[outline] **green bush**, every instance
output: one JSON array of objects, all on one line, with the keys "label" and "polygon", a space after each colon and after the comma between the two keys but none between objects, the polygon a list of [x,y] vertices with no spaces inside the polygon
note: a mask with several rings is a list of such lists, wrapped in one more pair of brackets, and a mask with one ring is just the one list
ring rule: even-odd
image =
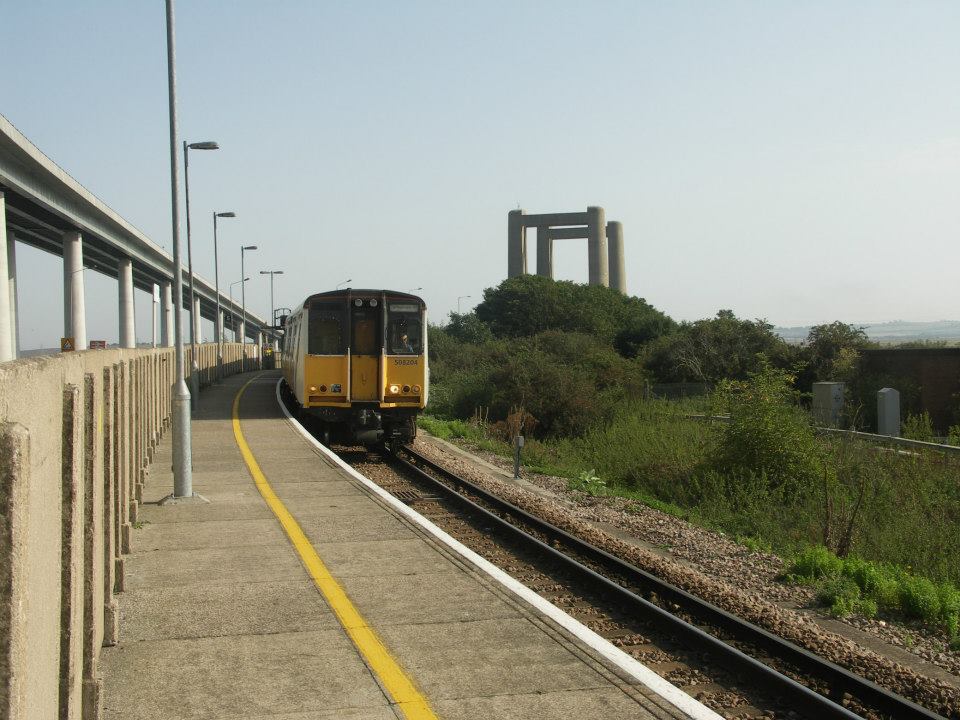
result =
[{"label": "green bush", "polygon": [[842,560],[822,545],[816,545],[806,549],[796,556],[788,569],[789,574],[797,577],[803,582],[808,583],[821,578],[838,575],[842,572],[844,565]]},{"label": "green bush", "polygon": [[715,396],[718,409],[729,413],[731,421],[721,427],[719,441],[710,460],[711,467],[725,474],[749,473],[766,476],[774,487],[784,488],[788,495],[788,500],[816,486],[821,477],[823,452],[814,435],[807,417],[794,405],[793,376],[761,358],[759,370],[750,374],[747,381],[722,382]]},{"label": "green bush", "polygon": [[932,623],[938,620],[941,614],[940,596],[936,585],[926,578],[909,575],[901,580],[900,591],[900,600],[901,608],[906,615],[922,619],[927,622]]},{"label": "green bush", "polygon": [[933,427],[931,418],[928,412],[924,411],[922,413],[916,414],[908,414],[903,423],[902,435],[906,438],[926,442],[935,442],[937,437]]}]

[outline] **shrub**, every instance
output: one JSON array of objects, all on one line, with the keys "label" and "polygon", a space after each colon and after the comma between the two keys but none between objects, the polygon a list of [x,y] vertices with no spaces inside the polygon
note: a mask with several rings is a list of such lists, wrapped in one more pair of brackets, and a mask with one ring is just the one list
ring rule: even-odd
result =
[{"label": "shrub", "polygon": [[711,467],[726,474],[747,473],[764,474],[774,487],[786,489],[788,501],[814,486],[821,477],[822,452],[805,415],[790,402],[795,399],[792,375],[776,368],[761,357],[760,369],[743,382],[722,382],[715,396],[718,408],[729,411],[730,421],[721,428],[719,441],[711,460]]},{"label": "shrub", "polygon": [[928,412],[924,411],[922,413],[916,414],[908,414],[903,423],[903,428],[902,433],[904,438],[926,442],[935,442],[937,438],[933,427],[931,418]]},{"label": "shrub", "polygon": [[788,569],[789,574],[797,577],[800,581],[808,584],[815,580],[829,576],[835,576],[840,574],[843,568],[843,561],[822,545],[817,545],[806,549],[796,556]]},{"label": "shrub", "polygon": [[902,580],[900,587],[900,602],[902,610],[908,615],[919,618],[931,623],[936,622],[940,617],[941,606],[939,593],[935,584],[925,578],[909,575]]}]

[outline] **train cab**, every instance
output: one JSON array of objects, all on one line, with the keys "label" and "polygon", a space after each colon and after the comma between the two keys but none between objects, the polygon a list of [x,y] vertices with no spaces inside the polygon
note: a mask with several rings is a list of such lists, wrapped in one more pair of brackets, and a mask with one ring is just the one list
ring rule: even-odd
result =
[{"label": "train cab", "polygon": [[398,441],[409,444],[416,434],[416,418],[428,401],[429,373],[427,358],[426,305],[420,297],[395,291],[347,289],[314,295],[308,298],[287,317],[283,359],[285,384],[298,409],[318,422],[324,437],[369,444]]}]

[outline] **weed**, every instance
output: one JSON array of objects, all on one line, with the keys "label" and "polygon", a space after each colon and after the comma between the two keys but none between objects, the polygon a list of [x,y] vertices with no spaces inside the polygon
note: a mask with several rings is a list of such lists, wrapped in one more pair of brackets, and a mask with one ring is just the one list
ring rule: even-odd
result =
[{"label": "weed", "polygon": [[607,494],[606,482],[596,475],[595,470],[582,471],[576,478],[571,478],[568,482],[568,489],[583,492],[589,495],[594,496],[603,495]]}]

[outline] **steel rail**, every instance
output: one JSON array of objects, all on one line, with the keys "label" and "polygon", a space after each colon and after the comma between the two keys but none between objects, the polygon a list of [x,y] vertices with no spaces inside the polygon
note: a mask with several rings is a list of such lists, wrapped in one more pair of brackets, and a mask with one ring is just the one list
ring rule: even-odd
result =
[{"label": "steel rail", "polygon": [[416,461],[499,510],[518,518],[552,540],[561,542],[571,549],[621,575],[628,581],[652,592],[700,618],[704,623],[722,628],[741,641],[752,644],[825,682],[831,689],[832,700],[784,675],[717,638],[686,622],[576,561],[550,545],[533,537],[492,512],[473,502],[413,464],[393,453],[396,461],[470,510],[478,513],[524,542],[533,544],[577,574],[613,593],[631,608],[659,623],[664,623],[690,643],[717,653],[741,672],[761,678],[768,688],[774,687],[792,702],[820,718],[860,718],[834,701],[848,694],[873,710],[901,719],[943,720],[941,716],[837,665],[654,576],[498,497],[442,467],[408,447],[398,448]]}]

